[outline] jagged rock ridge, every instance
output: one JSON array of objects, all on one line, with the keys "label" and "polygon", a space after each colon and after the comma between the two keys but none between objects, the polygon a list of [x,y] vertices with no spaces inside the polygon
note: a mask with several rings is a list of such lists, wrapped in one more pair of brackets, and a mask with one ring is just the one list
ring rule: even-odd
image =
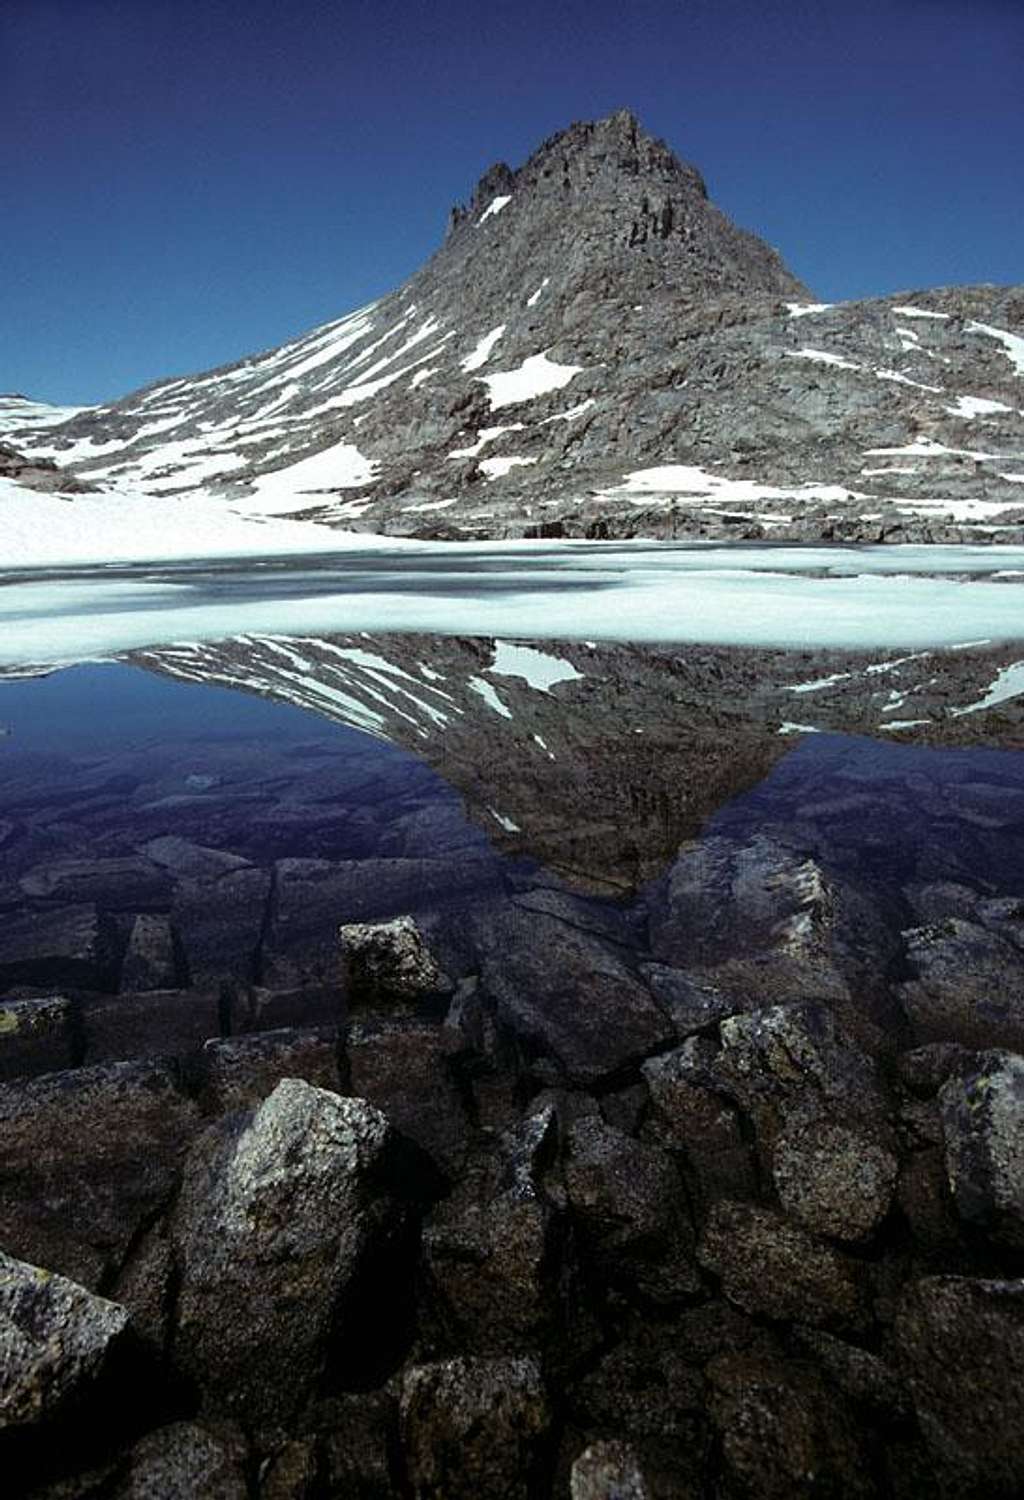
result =
[{"label": "jagged rock ridge", "polygon": [[709,200],[702,178],[624,112],[552,136],[517,172],[500,163],[484,174],[467,207],[456,206],[445,243],[395,294],[274,350],[199,376],[167,381],[62,421],[12,398],[0,412],[11,441],[23,451],[53,458],[87,480],[162,495],[199,492],[245,512],[298,513],[341,527],[428,536],[521,535],[731,535],[882,540],[1018,540],[1024,512],[1024,295],[1020,288],[955,288],[832,306],[815,303],[770,247],[732,224]]}]

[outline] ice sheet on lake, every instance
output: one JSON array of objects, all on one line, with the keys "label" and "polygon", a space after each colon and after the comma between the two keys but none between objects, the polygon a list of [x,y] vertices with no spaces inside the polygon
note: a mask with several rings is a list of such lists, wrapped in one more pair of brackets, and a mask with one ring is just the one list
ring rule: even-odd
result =
[{"label": "ice sheet on lake", "polygon": [[[538,639],[670,641],[769,646],[915,649],[979,638],[999,641],[1024,639],[1024,582],[971,583],[971,575],[1024,570],[1024,546],[787,547],[699,544],[677,546],[511,542],[449,546],[352,537],[299,523],[242,521],[236,516],[215,557],[246,554],[238,531],[293,539],[276,552],[338,551],[336,566],[310,569],[221,568],[196,581],[192,569],[118,581],[93,568],[72,579],[33,580],[30,573],[0,587],[0,664],[70,662],[149,645],[221,639],[241,633],[300,635],[391,631]],[[98,560],[109,555],[110,541],[101,537],[90,556]],[[32,494],[33,501],[73,510],[69,502]],[[254,547],[246,537],[251,555],[275,555],[273,546]],[[131,527],[133,556],[145,556]],[[950,576],[920,576],[940,570]]]}]

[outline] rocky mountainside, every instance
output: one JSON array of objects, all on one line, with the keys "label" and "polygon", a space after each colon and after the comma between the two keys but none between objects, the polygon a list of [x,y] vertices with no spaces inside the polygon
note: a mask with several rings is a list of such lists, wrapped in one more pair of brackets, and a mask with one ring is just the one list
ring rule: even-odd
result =
[{"label": "rocky mountainside", "polygon": [[454,208],[445,244],[403,287],[376,303],[274,350],[199,376],[164,381],[109,405],[67,414],[4,397],[0,419],[16,448],[53,459],[89,482],[159,496],[197,493],[245,513],[296,513],[341,527],[419,536],[592,535],[693,535],[1018,540],[1024,519],[1024,288],[962,287],[830,306],[816,302],[767,245],[731,223],[709,200],[702,178],[624,112],[554,135],[516,172],[501,163],[484,174],[468,205]]}]

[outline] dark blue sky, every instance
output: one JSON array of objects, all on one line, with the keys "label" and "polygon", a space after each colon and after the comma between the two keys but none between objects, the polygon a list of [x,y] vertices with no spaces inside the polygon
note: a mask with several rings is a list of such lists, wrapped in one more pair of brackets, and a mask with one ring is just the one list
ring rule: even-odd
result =
[{"label": "dark blue sky", "polygon": [[764,235],[813,289],[828,300],[958,281],[1024,282],[1024,0],[521,0],[517,4],[361,0],[0,0],[0,388],[64,402],[109,399],[155,378],[223,363],[340,314],[401,282],[441,240],[448,209],[497,158],[518,165],[542,139],[574,119],[599,117],[625,104],[706,175],[713,198],[740,223]]}]

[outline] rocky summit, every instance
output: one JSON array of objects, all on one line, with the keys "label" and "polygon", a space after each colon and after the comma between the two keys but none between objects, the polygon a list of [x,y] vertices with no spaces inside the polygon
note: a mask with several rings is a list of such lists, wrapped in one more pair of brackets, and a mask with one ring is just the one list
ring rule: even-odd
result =
[{"label": "rocky summit", "polygon": [[81,483],[160,496],[195,495],[244,514],[294,514],[336,527],[427,538],[527,536],[733,536],[811,539],[1019,541],[1024,531],[1024,288],[951,287],[834,305],[817,302],[766,243],[734,225],[710,200],[701,176],[623,111],[550,137],[517,171],[500,162],[484,174],[467,204],[452,208],[447,238],[430,261],[397,292],[278,348],[201,375],[163,381],[105,407],[56,410],[19,398],[0,398],[0,423],[18,452],[53,460]]}]

